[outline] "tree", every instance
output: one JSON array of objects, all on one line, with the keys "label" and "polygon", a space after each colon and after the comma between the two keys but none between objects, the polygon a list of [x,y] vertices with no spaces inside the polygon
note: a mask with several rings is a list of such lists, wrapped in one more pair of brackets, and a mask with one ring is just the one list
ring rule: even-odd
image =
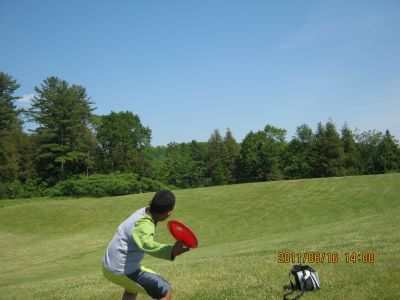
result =
[{"label": "tree", "polygon": [[208,151],[207,149],[208,143],[193,141],[189,143],[170,143],[167,147],[167,153],[163,171],[164,177],[162,181],[181,188],[198,187],[210,185],[210,181],[206,176],[207,169],[206,166],[206,160],[208,156]]},{"label": "tree", "polygon": [[359,154],[357,146],[354,137],[353,133],[348,127],[346,123],[342,128],[341,135],[341,139],[343,147],[344,156],[343,160],[343,164],[345,171],[345,175],[355,175],[359,174]]},{"label": "tree", "polygon": [[378,161],[378,171],[381,173],[386,173],[392,171],[398,171],[400,168],[400,150],[398,142],[394,138],[391,134],[389,130],[386,130],[385,134],[383,135],[382,139],[378,145],[379,160]]},{"label": "tree", "polygon": [[92,107],[84,87],[77,85],[69,85],[67,82],[56,77],[49,77],[43,81],[40,88],[36,86],[35,90],[37,94],[34,98],[32,105],[29,111],[32,120],[39,125],[35,130],[38,138],[39,147],[36,160],[39,173],[48,183],[53,184],[58,181],[77,174],[82,174],[86,172],[89,164],[89,156],[90,144],[87,139],[88,127],[91,117]]},{"label": "tree", "polygon": [[285,153],[285,165],[284,170],[285,178],[290,179],[309,178],[311,175],[311,169],[308,161],[308,157],[313,140],[313,130],[306,124],[304,124],[298,127],[297,126],[296,134],[293,138],[289,143]]},{"label": "tree", "polygon": [[194,162],[191,157],[189,147],[184,143],[170,143],[167,147],[167,157],[164,166],[164,173],[166,177],[166,183],[182,188],[188,188],[193,186],[193,179],[192,172],[194,168]]},{"label": "tree", "polygon": [[225,166],[225,162],[227,155],[227,150],[221,135],[218,129],[215,129],[208,141],[208,149],[207,170],[207,174],[211,181],[211,185],[217,185],[226,184],[228,179],[228,170],[226,164]]},{"label": "tree", "polygon": [[285,129],[279,128],[273,126],[268,124],[268,125],[265,126],[264,130],[266,133],[268,139],[276,143],[278,147],[284,147],[285,141],[285,137],[287,132]]},{"label": "tree", "polygon": [[282,168],[283,156],[286,145],[285,138],[286,130],[267,125],[263,131],[259,131],[255,133],[251,132],[244,139],[241,147],[239,164],[241,171],[240,180],[246,182],[272,180],[277,180],[282,178]]},{"label": "tree", "polygon": [[21,126],[21,122],[18,117],[19,111],[16,109],[15,102],[19,97],[14,96],[14,92],[21,86],[11,76],[3,72],[0,72],[0,182],[9,182],[17,178],[19,158],[17,151],[15,136],[22,132]]},{"label": "tree", "polygon": [[224,165],[225,163],[227,174],[226,173],[227,183],[233,183],[237,181],[236,175],[237,173],[237,165],[239,157],[240,151],[240,147],[233,136],[232,131],[228,128],[225,135],[224,140],[225,147],[226,151],[226,155]]},{"label": "tree", "polygon": [[264,129],[267,135],[268,141],[269,154],[266,159],[267,165],[269,165],[270,170],[267,173],[267,180],[277,180],[282,178],[283,163],[284,159],[284,155],[287,144],[285,140],[287,131],[284,129],[275,127],[271,125],[266,125]]},{"label": "tree", "polygon": [[18,111],[14,103],[14,101],[20,97],[14,96],[14,92],[21,86],[11,76],[3,72],[0,72],[0,136],[4,136],[12,129],[19,128],[21,124],[18,118]]},{"label": "tree", "polygon": [[380,156],[378,147],[383,139],[383,135],[381,132],[374,130],[371,130],[358,133],[355,135],[357,146],[360,156],[359,167],[360,165],[360,174],[377,174],[382,172],[379,161]]},{"label": "tree", "polygon": [[211,179],[206,176],[207,170],[207,165],[208,151],[209,151],[207,142],[198,142],[194,140],[189,143],[190,156],[193,163],[193,166],[191,171],[192,175],[191,186],[194,187],[201,187],[210,185]]},{"label": "tree", "polygon": [[318,125],[313,144],[312,143],[309,159],[309,163],[312,170],[312,177],[321,177],[340,176],[344,174],[343,164],[344,150],[339,135],[332,121],[328,121],[325,127],[320,123]]},{"label": "tree", "polygon": [[151,138],[151,131],[148,127],[144,127],[141,123],[139,116],[129,111],[123,112],[112,112],[108,115],[102,117],[100,123],[96,129],[97,133],[97,138],[100,144],[100,150],[102,159],[102,171],[107,173],[116,171],[127,172],[134,172],[144,176],[149,170],[149,165],[150,153],[147,151],[150,146]]},{"label": "tree", "polygon": [[165,146],[158,146],[154,147],[150,146],[148,150],[149,154],[149,169],[150,175],[147,177],[163,182],[165,182],[164,165],[167,157],[167,147]]}]

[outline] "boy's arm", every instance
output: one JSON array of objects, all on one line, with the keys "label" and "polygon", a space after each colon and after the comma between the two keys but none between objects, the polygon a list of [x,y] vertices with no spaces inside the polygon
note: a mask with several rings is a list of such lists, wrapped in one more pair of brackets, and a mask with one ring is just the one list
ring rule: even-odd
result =
[{"label": "boy's arm", "polygon": [[135,242],[138,246],[143,252],[158,258],[169,260],[174,260],[175,257],[172,254],[173,245],[167,245],[159,243],[154,241],[155,226],[150,217],[145,217],[138,220],[135,228],[132,233],[133,238]]}]

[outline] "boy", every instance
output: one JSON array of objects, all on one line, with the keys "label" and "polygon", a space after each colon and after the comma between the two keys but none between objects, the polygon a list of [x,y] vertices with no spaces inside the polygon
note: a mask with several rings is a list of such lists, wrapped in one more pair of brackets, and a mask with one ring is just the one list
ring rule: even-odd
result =
[{"label": "boy", "polygon": [[171,299],[171,288],[168,282],[156,273],[140,265],[140,263],[146,253],[156,257],[172,261],[177,256],[189,250],[182,242],[178,241],[173,245],[167,245],[158,243],[154,241],[155,230],[157,222],[166,220],[172,213],[175,203],[175,197],[173,193],[167,190],[162,190],[157,192],[150,202],[148,207],[140,209],[134,213],[119,226],[117,231],[108,246],[103,259],[103,273],[106,278],[112,282],[123,287],[125,291],[122,298],[124,300],[135,300],[138,292],[146,293],[154,299],[158,299],[167,300]]}]

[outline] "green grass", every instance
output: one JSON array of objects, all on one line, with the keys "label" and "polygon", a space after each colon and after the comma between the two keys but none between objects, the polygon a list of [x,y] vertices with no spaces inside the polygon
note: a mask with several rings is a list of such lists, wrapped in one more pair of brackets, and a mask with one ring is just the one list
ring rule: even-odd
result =
[{"label": "green grass", "polygon": [[[322,289],[305,295],[303,299],[400,299],[400,261],[399,257],[400,241],[400,174],[384,175],[256,183],[176,191],[177,205],[172,218],[184,221],[196,231],[199,239],[199,247],[171,262],[145,257],[144,265],[160,273],[170,281],[174,290],[174,299],[282,299],[282,286],[288,283],[288,273],[293,263],[278,263],[278,253],[284,251],[298,253],[313,251],[338,253],[338,263],[311,263],[320,274]],[[136,195],[108,198],[8,200],[0,202],[0,299],[120,299],[122,289],[106,281],[101,275],[101,262],[104,251],[119,224],[135,210],[146,205],[152,194]],[[375,263],[345,263],[344,252],[375,252]],[[157,238],[162,242],[173,243],[164,223],[160,223],[157,229]],[[150,299],[142,294],[139,299]]]}]

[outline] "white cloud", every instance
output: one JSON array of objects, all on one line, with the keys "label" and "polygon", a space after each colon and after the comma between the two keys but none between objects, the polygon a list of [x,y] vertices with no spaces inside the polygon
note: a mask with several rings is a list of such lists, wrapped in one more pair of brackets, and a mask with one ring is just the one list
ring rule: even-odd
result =
[{"label": "white cloud", "polygon": [[25,94],[21,96],[22,97],[17,100],[17,101],[24,104],[31,104],[35,95],[32,93],[30,94]]}]

